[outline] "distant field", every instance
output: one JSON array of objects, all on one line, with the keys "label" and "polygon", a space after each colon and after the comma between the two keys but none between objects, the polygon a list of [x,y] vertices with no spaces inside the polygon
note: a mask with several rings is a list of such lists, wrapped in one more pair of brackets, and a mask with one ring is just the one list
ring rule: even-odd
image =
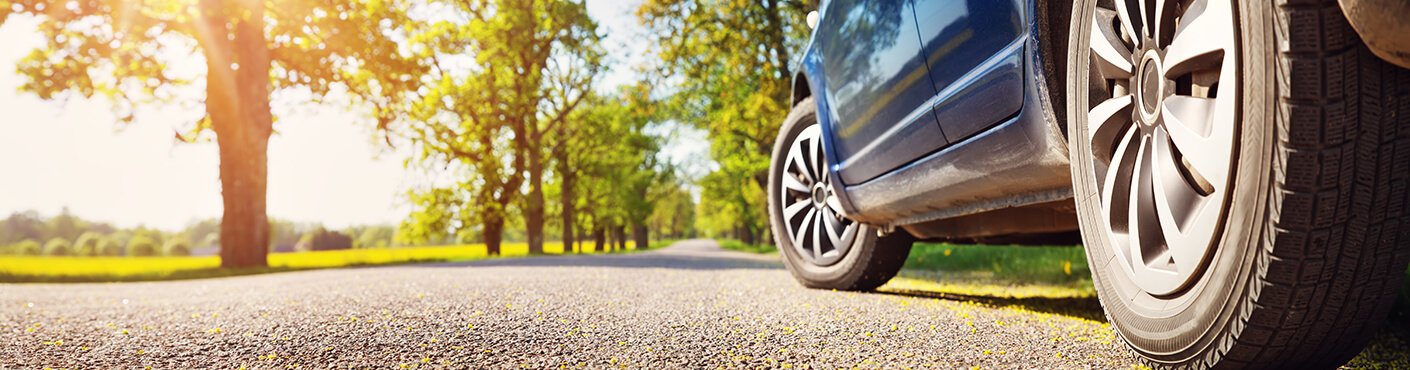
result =
[{"label": "distant field", "polygon": [[[38,256],[0,256],[0,282],[97,282],[165,280],[229,276],[311,269],[442,261],[459,261],[489,258],[484,244],[467,244],[463,245],[303,252],[269,254],[268,259],[269,267],[252,269],[222,269],[219,256],[187,257],[60,257]],[[527,256],[527,243],[506,243],[501,245],[501,257]],[[544,247],[546,254],[563,254],[562,242],[547,242]],[[660,248],[671,241],[652,242],[651,248]],[[627,251],[633,250],[635,243],[627,241]]]}]

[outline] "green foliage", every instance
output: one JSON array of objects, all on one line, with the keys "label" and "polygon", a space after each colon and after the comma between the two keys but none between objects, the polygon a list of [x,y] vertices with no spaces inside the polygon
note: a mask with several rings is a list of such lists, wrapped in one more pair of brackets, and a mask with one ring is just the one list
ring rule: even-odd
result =
[{"label": "green foliage", "polygon": [[104,237],[98,233],[92,232],[83,232],[73,244],[73,255],[78,256],[92,256],[98,253],[98,249],[100,242]]},{"label": "green foliage", "polygon": [[1085,253],[1081,246],[1057,246],[1047,247],[980,245],[962,245],[918,243],[912,248],[904,269],[955,272],[975,272],[992,273],[994,277],[1013,282],[1073,283],[1090,280],[1091,274],[1086,261]]},{"label": "green foliage", "polygon": [[[543,190],[549,155],[572,135],[567,117],[586,101],[601,67],[602,52],[598,46],[597,26],[581,2],[558,0],[474,0],[443,3],[446,14],[465,21],[434,23],[410,39],[435,68],[417,79],[427,85],[421,96],[395,108],[407,115],[393,131],[409,139],[420,152],[416,163],[427,168],[450,169],[459,179],[450,187],[409,192],[414,212],[402,226],[403,242],[419,242],[443,238],[476,228],[483,239],[497,246],[513,209],[523,210],[526,228],[542,227],[545,212]],[[542,240],[541,230],[527,236],[532,240]]]},{"label": "green foliage", "polygon": [[681,121],[705,130],[711,143],[710,154],[719,169],[701,180],[701,205],[697,222],[712,234],[742,228],[744,239],[752,240],[766,232],[766,210],[761,189],[765,187],[769,156],[778,129],[791,107],[790,95],[794,59],[809,35],[805,22],[806,13],[817,8],[817,1],[646,0],[636,13],[641,22],[652,30],[653,50],[658,61],[653,70],[662,80],[676,82],[669,90],[674,94],[662,101],[662,108]]},{"label": "green foliage", "polygon": [[296,249],[300,251],[317,251],[353,249],[353,242],[352,238],[339,232],[326,230],[321,227],[303,236],[300,240]]},{"label": "green foliage", "polygon": [[65,239],[56,237],[52,239],[45,244],[43,249],[44,255],[51,256],[69,256],[73,255],[72,243]]},{"label": "green foliage", "polygon": [[392,246],[392,242],[396,234],[396,228],[392,226],[377,225],[375,226],[362,226],[352,227],[344,231],[346,234],[355,237],[353,241],[353,248],[386,248]]},{"label": "green foliage", "polygon": [[143,257],[156,256],[157,254],[158,243],[147,234],[140,234],[135,236],[134,236],[127,242],[126,251],[126,256]]},{"label": "green foliage", "polygon": [[14,245],[13,250],[13,254],[31,256],[37,256],[41,254],[42,250],[40,244],[36,241],[32,239],[25,239]]},{"label": "green foliage", "polygon": [[303,236],[321,228],[321,225],[310,223],[298,223],[286,220],[272,218],[269,219],[270,229],[270,250],[280,249],[283,250],[292,250],[301,241]]},{"label": "green foliage", "polygon": [[717,241],[723,249],[753,253],[774,253],[779,251],[773,244],[747,244],[738,240],[728,239],[717,239]]},{"label": "green foliage", "polygon": [[[220,218],[212,218],[198,221],[193,221],[186,226],[185,230],[181,233],[184,238],[192,242],[192,247],[196,247],[219,246]],[[275,234],[272,226],[270,232],[271,235]],[[275,220],[271,220],[271,227],[273,224]]]},{"label": "green foliage", "polygon": [[123,245],[120,241],[110,237],[100,237],[95,250],[96,256],[122,256],[124,252]]},{"label": "green foliage", "polygon": [[191,256],[191,248],[188,242],[180,238],[172,238],[165,243],[162,249],[165,256]]},{"label": "green foliage", "polygon": [[108,224],[88,221],[69,214],[68,209],[64,208],[59,215],[47,219],[34,211],[17,212],[4,219],[0,219],[0,245],[12,245],[25,239],[42,240],[61,238],[68,240],[74,240],[85,232],[95,232],[101,234],[114,232],[114,228]]}]

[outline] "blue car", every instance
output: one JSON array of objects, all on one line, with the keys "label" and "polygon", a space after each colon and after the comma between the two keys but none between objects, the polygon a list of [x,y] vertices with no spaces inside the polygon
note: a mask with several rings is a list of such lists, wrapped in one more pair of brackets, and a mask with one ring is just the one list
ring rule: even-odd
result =
[{"label": "blue car", "polygon": [[1355,356],[1387,316],[1410,261],[1410,75],[1410,4],[1389,0],[1232,1],[1228,0],[831,0],[807,18],[813,32],[793,80],[792,111],[782,125],[772,155],[767,193],[772,231],[788,270],[805,286],[826,289],[871,290],[895,276],[915,241],[1033,244],[1083,243],[1104,313],[1123,340],[1153,368],[1333,368]]}]

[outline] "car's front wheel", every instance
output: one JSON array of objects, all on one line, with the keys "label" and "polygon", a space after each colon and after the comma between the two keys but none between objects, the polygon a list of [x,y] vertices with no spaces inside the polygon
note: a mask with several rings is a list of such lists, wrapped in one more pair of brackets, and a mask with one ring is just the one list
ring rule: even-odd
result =
[{"label": "car's front wheel", "polygon": [[874,228],[842,217],[825,167],[826,159],[821,136],[822,131],[816,118],[816,106],[811,98],[805,98],[796,105],[781,127],[772,155],[768,186],[768,206],[773,235],[786,267],[799,282],[811,288],[866,291],[879,287],[895,276],[904,263],[912,244],[911,236],[902,231],[880,238]]},{"label": "car's front wheel", "polygon": [[1106,315],[1122,338],[1152,366],[1176,368],[1252,365],[1269,368],[1335,367],[1357,353],[1387,314],[1410,259],[1407,190],[1410,161],[1410,117],[1405,117],[1407,72],[1374,58],[1346,23],[1333,0],[1276,5],[1269,1],[1190,0],[1080,0],[1074,5],[1068,52],[1068,117],[1075,196],[1088,258]]}]

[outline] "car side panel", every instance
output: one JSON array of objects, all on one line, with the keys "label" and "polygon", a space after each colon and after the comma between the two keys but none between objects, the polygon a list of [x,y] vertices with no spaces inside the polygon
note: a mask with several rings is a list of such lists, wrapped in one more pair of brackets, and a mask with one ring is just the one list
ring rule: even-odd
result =
[{"label": "car side panel", "polygon": [[1023,98],[1022,65],[1019,61],[1022,39],[1026,32],[1025,14],[1015,0],[916,0],[915,9],[920,34],[934,85],[940,96],[935,105],[938,120],[951,142],[960,141],[1016,114],[1022,106]]},{"label": "car side panel", "polygon": [[910,0],[833,0],[826,5],[813,40],[814,46],[826,68],[823,72],[824,88],[816,90],[822,93],[832,109],[820,112],[829,115],[837,169],[845,183],[855,183],[867,180],[936,150],[948,143],[932,112],[936,91],[922,56],[922,48]]},{"label": "car side panel", "polygon": [[[1057,123],[1046,81],[1046,73],[1064,73],[1060,71],[1044,71],[1039,38],[1026,31],[1018,42],[1004,48],[1018,57],[1022,91],[1018,113],[947,147],[859,184],[848,184],[840,198],[847,199],[847,217],[886,229],[912,224],[1070,198],[1072,194],[1066,137]],[[997,66],[1009,64],[1012,57],[1002,51],[983,64]],[[1034,14],[1035,0],[1025,0],[1025,14]],[[1035,20],[1026,18],[1026,30],[1033,30]]]}]

